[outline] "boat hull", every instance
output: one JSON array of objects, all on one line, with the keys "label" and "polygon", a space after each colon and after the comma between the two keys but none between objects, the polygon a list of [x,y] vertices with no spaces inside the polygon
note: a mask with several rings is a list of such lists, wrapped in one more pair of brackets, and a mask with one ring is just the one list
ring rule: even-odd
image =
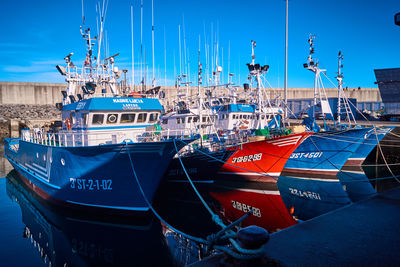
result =
[{"label": "boat hull", "polygon": [[344,168],[356,166],[361,166],[365,159],[378,144],[389,132],[395,128],[393,125],[389,127],[373,128],[367,133],[367,137],[363,139],[363,141],[353,154],[346,162],[344,165]]},{"label": "boat hull", "polygon": [[292,211],[293,215],[302,220],[307,220],[343,206],[352,203],[348,195],[344,190],[338,178],[334,176],[306,178],[294,177],[281,175],[279,178],[277,183],[281,197],[287,209]]},{"label": "boat hull", "polygon": [[294,209],[294,215],[301,219],[306,220],[351,203],[349,196],[337,175],[339,171],[345,163],[353,154],[368,135],[371,128],[361,128],[341,131],[316,133],[310,136],[296,149],[287,162],[277,183],[282,198],[285,204],[288,209]]},{"label": "boat hull", "polygon": [[260,182],[271,182],[275,183],[287,161],[292,153],[311,133],[303,132],[305,133],[294,134],[286,136],[278,137],[266,140],[246,143],[242,145],[231,147],[228,149],[234,152],[227,160],[218,173],[218,176],[222,179],[246,180]]},{"label": "boat hull", "polygon": [[300,144],[287,161],[281,175],[290,176],[310,177],[314,176],[329,175],[335,176],[337,172],[341,169],[346,162],[355,152],[368,135],[371,128],[361,128],[342,131],[322,132],[311,135],[303,142]]},{"label": "boat hull", "polygon": [[143,143],[114,144],[98,146],[76,147],[60,147],[43,145],[24,141],[17,139],[5,139],[5,155],[27,186],[43,199],[64,206],[105,211],[104,210],[120,213],[147,212],[149,208],[144,199],[134,175],[134,170],[147,199],[152,201],[164,173],[169,163],[176,151],[172,141]]}]

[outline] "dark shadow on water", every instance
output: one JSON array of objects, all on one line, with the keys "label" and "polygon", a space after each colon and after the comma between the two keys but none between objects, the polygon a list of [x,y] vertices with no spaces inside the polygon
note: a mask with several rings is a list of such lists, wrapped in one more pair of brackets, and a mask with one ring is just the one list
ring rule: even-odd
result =
[{"label": "dark shadow on water", "polygon": [[[101,220],[79,214],[66,214],[45,206],[28,191],[20,182],[17,174],[13,171],[6,176],[6,191],[9,198],[20,206],[24,228],[22,236],[31,241],[32,249],[37,251],[45,265],[58,266],[125,266],[129,265],[140,266],[174,266],[178,265],[172,256],[171,251],[165,238],[160,222],[154,219],[146,220],[125,219],[121,221],[115,218],[111,220]],[[2,242],[13,242],[13,240],[2,240]]]}]

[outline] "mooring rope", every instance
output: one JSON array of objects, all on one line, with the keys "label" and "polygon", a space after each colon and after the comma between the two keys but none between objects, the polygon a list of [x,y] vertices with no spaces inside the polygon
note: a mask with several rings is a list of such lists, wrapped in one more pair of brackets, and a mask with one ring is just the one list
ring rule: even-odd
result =
[{"label": "mooring rope", "polygon": [[[235,233],[231,230],[232,228],[240,223],[248,217],[252,213],[252,209],[243,216],[234,222],[227,226],[223,223],[220,217],[211,210],[195,186],[186,170],[176,145],[176,139],[173,139],[174,145],[180,162],[185,174],[191,185],[196,194],[211,215],[212,219],[216,224],[222,228],[217,234],[212,234],[207,237],[208,245],[213,247],[215,243],[219,240],[223,233],[227,233],[226,237],[228,238],[231,243],[235,248],[238,251],[242,254],[248,254],[240,256],[244,259],[248,259],[252,258],[259,257],[263,251],[262,247],[258,249],[245,249],[240,246],[233,238]],[[234,252],[231,256],[236,255]],[[225,247],[224,251],[227,249]],[[245,258],[242,257],[245,256]]]},{"label": "mooring rope", "polygon": [[[173,231],[177,233],[190,240],[207,245],[211,248],[214,248],[222,251],[238,259],[251,259],[258,258],[264,252],[263,247],[256,249],[252,250],[241,248],[238,244],[233,238],[236,234],[230,229],[232,228],[240,223],[249,216],[252,210],[247,213],[236,221],[227,226],[225,226],[220,218],[210,210],[213,215],[212,216],[213,221],[217,223],[222,229],[216,234],[211,234],[205,239],[187,234],[184,232],[177,229],[171,225],[159,215],[150,202],[147,197],[141,185],[136,173],[130,153],[129,149],[128,142],[125,142],[134,178],[143,197],[146,203],[156,217],[163,223]],[[218,241],[224,239],[228,239],[237,251],[237,252],[229,248],[224,246],[216,245]],[[176,150],[177,148],[175,142],[174,138],[174,143]],[[195,188],[192,182],[192,186]],[[208,210],[209,208],[207,204]],[[225,235],[221,234],[225,233]]]},{"label": "mooring rope", "polygon": [[[392,171],[392,170],[388,164],[386,158],[383,153],[381,146],[379,145],[379,141],[377,135],[376,136],[378,142],[377,146],[381,154],[382,158],[383,159],[387,169],[388,169],[393,178],[399,183],[400,183],[400,180],[396,177]],[[375,132],[376,134],[376,129],[374,126]]]}]

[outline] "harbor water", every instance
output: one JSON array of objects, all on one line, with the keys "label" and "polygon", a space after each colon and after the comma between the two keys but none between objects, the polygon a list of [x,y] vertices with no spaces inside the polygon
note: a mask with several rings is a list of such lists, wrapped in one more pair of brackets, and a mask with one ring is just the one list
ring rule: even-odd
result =
[{"label": "harbor water", "polygon": [[[3,144],[1,144],[0,173],[0,234],[2,241],[0,245],[0,257],[2,266],[123,266],[127,265],[144,266],[182,266],[196,262],[213,253],[208,252],[202,247],[185,239],[177,233],[172,232],[169,228],[154,217],[140,219],[134,218],[117,218],[91,217],[84,214],[69,213],[49,206],[36,198],[20,181],[18,175],[4,157]],[[157,210],[171,225],[191,235],[204,237],[219,230],[212,222],[210,217],[186,182],[178,184],[163,184],[158,193],[154,205]],[[394,162],[400,162],[396,154],[398,138],[392,138],[390,145],[381,146],[385,156],[385,160],[374,150],[367,159],[364,169],[375,190],[382,191],[398,186],[396,179],[379,179],[379,177],[389,177],[391,173],[398,174],[400,169]],[[202,193],[218,214],[232,220],[236,219],[246,212],[245,200],[231,201],[245,194],[246,199],[256,198],[250,189],[227,193],[209,189],[217,185],[198,185]],[[257,212],[249,218],[251,224],[263,225],[268,216],[263,210],[261,199]],[[388,171],[385,161],[390,164],[392,170]]]}]

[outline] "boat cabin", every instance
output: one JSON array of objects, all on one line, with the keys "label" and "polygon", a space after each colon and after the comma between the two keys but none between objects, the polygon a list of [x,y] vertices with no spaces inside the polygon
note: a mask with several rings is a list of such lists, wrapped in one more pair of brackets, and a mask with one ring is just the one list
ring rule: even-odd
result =
[{"label": "boat cabin", "polygon": [[75,141],[77,139],[85,145],[92,145],[112,143],[119,143],[125,140],[140,141],[137,139],[141,136],[159,121],[160,114],[163,112],[163,108],[158,99],[146,98],[124,97],[113,97],[101,98],[92,98],[86,99],[64,106],[62,110],[63,132],[75,135]]},{"label": "boat cabin", "polygon": [[239,130],[252,129],[263,128],[266,126],[271,127],[270,122],[273,121],[275,115],[278,115],[281,111],[277,108],[270,108],[263,112],[258,112],[255,105],[245,104],[227,104],[227,105],[212,107],[218,115],[218,117],[215,124],[216,128],[226,130]]}]

